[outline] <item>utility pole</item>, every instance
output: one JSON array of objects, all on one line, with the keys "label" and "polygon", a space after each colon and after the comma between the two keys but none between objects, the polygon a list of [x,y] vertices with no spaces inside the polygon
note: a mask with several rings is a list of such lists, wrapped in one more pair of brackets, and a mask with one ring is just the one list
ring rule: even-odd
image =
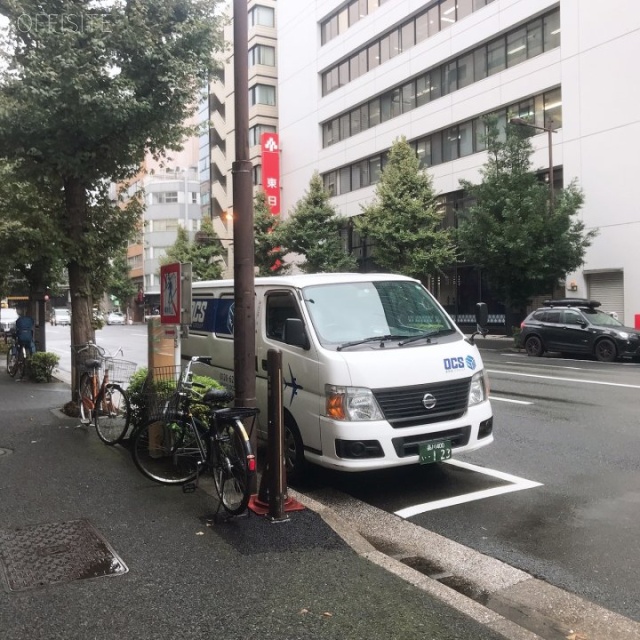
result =
[{"label": "utility pole", "polygon": [[[256,407],[256,378],[254,263],[254,252],[252,164],[249,158],[248,124],[248,12],[246,0],[234,0],[233,8],[235,127],[235,161],[232,166],[233,192],[234,290],[235,307],[234,316],[234,358],[235,406]],[[257,433],[252,434],[252,443],[255,452]]]}]

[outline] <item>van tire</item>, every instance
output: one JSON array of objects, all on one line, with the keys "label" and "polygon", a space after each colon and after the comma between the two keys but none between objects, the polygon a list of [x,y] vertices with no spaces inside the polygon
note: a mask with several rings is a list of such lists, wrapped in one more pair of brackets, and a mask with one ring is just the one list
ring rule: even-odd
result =
[{"label": "van tire", "polygon": [[295,482],[299,481],[303,478],[306,464],[304,454],[304,449],[302,439],[297,425],[294,419],[290,414],[285,412],[284,421],[284,452],[287,481]]}]

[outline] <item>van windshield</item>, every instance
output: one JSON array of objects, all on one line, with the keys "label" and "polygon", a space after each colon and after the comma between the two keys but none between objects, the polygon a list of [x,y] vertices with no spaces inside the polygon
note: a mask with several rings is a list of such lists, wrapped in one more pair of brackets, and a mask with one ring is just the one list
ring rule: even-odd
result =
[{"label": "van windshield", "polygon": [[449,333],[455,331],[455,326],[442,311],[430,294],[419,283],[403,281],[364,281],[355,283],[343,283],[309,286],[304,289],[304,299],[318,338],[323,345],[336,345],[378,337],[389,340],[408,338],[425,334]]}]

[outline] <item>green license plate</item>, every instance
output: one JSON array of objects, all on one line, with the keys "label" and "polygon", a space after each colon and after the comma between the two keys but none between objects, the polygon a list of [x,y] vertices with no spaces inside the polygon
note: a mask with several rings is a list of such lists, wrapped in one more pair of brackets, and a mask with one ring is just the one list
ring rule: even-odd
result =
[{"label": "green license plate", "polygon": [[445,441],[427,443],[419,443],[419,460],[420,464],[427,464],[447,460],[452,457],[451,442],[447,440]]}]

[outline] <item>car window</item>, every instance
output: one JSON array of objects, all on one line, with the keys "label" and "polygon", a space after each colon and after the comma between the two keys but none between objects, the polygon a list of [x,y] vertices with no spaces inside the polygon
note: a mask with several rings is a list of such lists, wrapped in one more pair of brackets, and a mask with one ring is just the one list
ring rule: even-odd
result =
[{"label": "car window", "polygon": [[621,322],[610,315],[609,314],[599,310],[589,308],[582,311],[591,323],[598,326],[603,326],[620,327],[624,325]]},{"label": "car window", "polygon": [[559,310],[548,310],[546,313],[545,318],[545,322],[550,323],[558,323],[559,325],[560,321],[561,311]]},{"label": "car window", "polygon": [[536,321],[543,322],[544,320],[545,315],[546,311],[544,310],[537,310],[533,315],[533,319]]},{"label": "car window", "polygon": [[564,323],[567,324],[578,325],[583,323],[584,319],[577,311],[571,310],[566,310],[564,313]]}]

